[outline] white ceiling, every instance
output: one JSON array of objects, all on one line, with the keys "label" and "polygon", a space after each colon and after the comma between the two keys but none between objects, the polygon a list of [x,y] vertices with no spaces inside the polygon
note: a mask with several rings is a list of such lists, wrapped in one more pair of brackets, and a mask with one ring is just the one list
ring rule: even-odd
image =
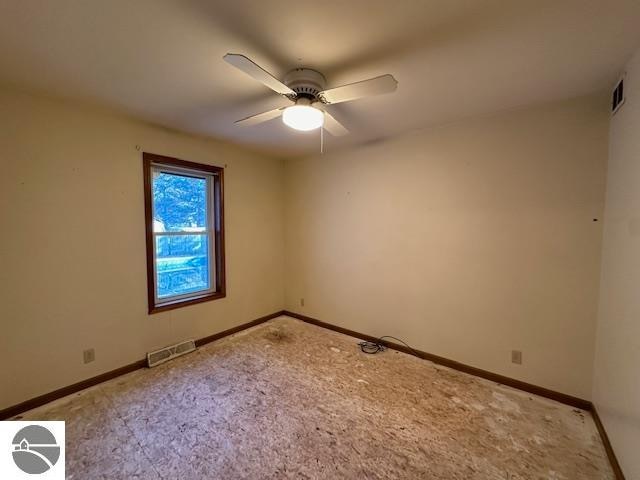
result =
[{"label": "white ceiling", "polygon": [[353,132],[343,139],[325,137],[327,148],[379,139],[396,133],[520,105],[582,95],[610,87],[635,48],[640,45],[640,1],[636,0],[229,0],[0,0],[0,81],[61,96],[104,105],[165,126],[229,140],[284,155],[305,154],[319,149],[318,132],[300,133],[287,128],[278,119],[253,127],[234,127],[234,120],[289,103],[222,61],[226,52],[243,53],[280,78],[292,67],[309,66],[324,73],[331,87],[391,72],[400,83],[397,93],[329,107],[333,114]]}]

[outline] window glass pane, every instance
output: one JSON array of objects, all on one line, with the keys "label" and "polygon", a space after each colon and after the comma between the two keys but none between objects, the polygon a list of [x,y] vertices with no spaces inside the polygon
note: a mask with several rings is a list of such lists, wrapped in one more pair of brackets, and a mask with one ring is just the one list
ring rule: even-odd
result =
[{"label": "window glass pane", "polygon": [[166,235],[158,234],[156,238],[156,259],[157,293],[158,298],[163,298],[206,290],[210,289],[208,236],[195,234],[187,235]]},{"label": "window glass pane", "polygon": [[153,223],[155,232],[197,232],[206,230],[207,208],[207,180],[203,178],[197,178],[185,175],[155,171],[153,175],[153,208],[154,216]]}]

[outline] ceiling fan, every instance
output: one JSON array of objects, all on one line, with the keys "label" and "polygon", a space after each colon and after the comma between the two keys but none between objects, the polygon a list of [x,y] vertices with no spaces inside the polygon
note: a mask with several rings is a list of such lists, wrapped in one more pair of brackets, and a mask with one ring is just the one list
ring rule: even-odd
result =
[{"label": "ceiling fan", "polygon": [[322,127],[332,135],[337,136],[346,135],[349,131],[324,108],[328,105],[350,101],[365,97],[394,92],[398,83],[392,75],[388,74],[346,85],[327,89],[325,77],[319,72],[308,68],[296,68],[287,73],[282,82],[247,57],[240,54],[227,53],[223,58],[225,61],[294,103],[292,105],[253,115],[235,122],[235,124],[248,126],[258,124],[282,116],[284,124],[294,129],[302,131],[309,131]]}]

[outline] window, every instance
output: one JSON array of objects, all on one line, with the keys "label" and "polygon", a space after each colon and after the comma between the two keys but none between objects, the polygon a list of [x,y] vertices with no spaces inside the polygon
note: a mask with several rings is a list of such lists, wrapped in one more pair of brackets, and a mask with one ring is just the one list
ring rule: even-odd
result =
[{"label": "window", "polygon": [[143,153],[146,225],[148,292],[149,314],[182,306],[225,297],[223,198],[223,168],[195,163],[147,153]]}]

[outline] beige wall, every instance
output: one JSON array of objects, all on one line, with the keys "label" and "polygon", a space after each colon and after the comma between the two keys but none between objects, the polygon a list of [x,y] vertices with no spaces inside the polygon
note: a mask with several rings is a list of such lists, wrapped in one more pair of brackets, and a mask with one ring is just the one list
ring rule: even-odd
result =
[{"label": "beige wall", "polygon": [[622,108],[611,120],[609,168],[608,173],[603,248],[601,288],[594,381],[594,400],[619,460],[628,479],[640,479],[640,458],[637,453],[640,443],[640,50],[627,66],[625,85],[627,99]]},{"label": "beige wall", "polygon": [[[283,161],[270,159],[225,144],[180,134],[100,111],[79,107],[0,89],[0,287],[1,323],[0,408],[144,358],[145,351],[187,338],[199,338],[283,309]],[[147,151],[203,163],[226,165],[225,178],[227,289],[228,298],[147,316],[142,161],[136,145]],[[96,363],[82,365],[82,350],[91,346],[96,349]]]},{"label": "beige wall", "polygon": [[[391,334],[404,338],[417,348],[585,398],[590,398],[600,246],[602,208],[607,144],[607,105],[595,96],[469,120],[323,156],[283,163],[226,144],[173,132],[102,111],[0,89],[0,225],[0,292],[3,362],[0,368],[0,408],[141,359],[146,351],[189,337],[197,339],[283,308],[286,271],[286,308],[373,335]],[[151,316],[147,315],[141,155],[136,146],[148,151],[204,163],[225,164],[228,298]],[[96,363],[82,365],[82,349],[95,347]],[[510,363],[510,349],[524,350],[523,366]]]},{"label": "beige wall", "polygon": [[[399,336],[418,349],[584,398],[590,398],[598,290],[602,222],[592,221],[602,216],[607,148],[608,114],[606,100],[599,95],[485,117],[418,132],[351,150],[286,163],[286,308],[367,334]],[[511,349],[523,350],[523,366],[510,363]]]}]

